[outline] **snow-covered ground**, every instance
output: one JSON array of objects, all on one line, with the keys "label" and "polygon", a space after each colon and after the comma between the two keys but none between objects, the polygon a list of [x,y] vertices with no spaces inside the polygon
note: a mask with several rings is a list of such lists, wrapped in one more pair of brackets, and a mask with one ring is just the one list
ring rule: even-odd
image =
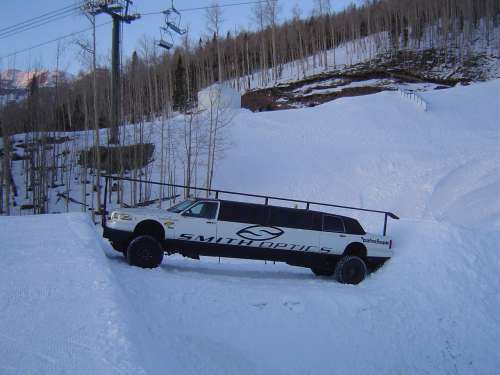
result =
[{"label": "snow-covered ground", "polygon": [[0,373],[5,374],[236,374],[332,374],[401,373],[424,374],[496,374],[499,365],[500,333],[500,280],[498,276],[500,261],[492,246],[500,240],[500,236],[430,221],[403,220],[391,229],[398,244],[395,257],[359,286],[350,286],[315,277],[309,271],[278,264],[245,261],[204,259],[197,261],[171,257],[155,270],[132,268],[103,241],[85,214],[63,214],[31,217],[0,218],[3,260],[0,278]]},{"label": "snow-covered ground", "polygon": [[[431,110],[423,112],[394,92],[342,99],[313,108],[257,113],[241,110],[225,134],[229,145],[222,160],[217,162],[214,187],[390,210],[403,218],[389,223],[389,232],[395,243],[395,256],[359,286],[349,286],[313,276],[310,271],[281,264],[235,260],[166,258],[160,268],[153,270],[131,268],[100,236],[83,214],[0,218],[0,251],[3,255],[0,276],[0,373],[27,374],[53,373],[244,374],[282,373],[287,374],[377,374],[496,374],[500,365],[500,261],[495,249],[500,240],[500,127],[500,80],[421,93]],[[380,231],[382,218],[369,214],[357,216],[369,230]],[[151,129],[151,140],[158,141],[156,124]],[[172,126],[182,126],[182,117],[175,118]]]}]

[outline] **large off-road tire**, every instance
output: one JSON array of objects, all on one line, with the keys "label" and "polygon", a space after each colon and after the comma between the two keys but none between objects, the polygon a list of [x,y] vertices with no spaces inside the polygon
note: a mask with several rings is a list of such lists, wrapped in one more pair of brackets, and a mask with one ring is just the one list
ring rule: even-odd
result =
[{"label": "large off-road tire", "polygon": [[311,270],[316,276],[326,276],[330,277],[334,275],[335,271],[335,267],[327,268],[312,267]]},{"label": "large off-road tire", "polygon": [[361,258],[357,256],[345,256],[339,260],[335,268],[335,277],[338,282],[346,284],[358,284],[364,280],[367,274],[367,267],[365,261]]},{"label": "large off-road tire", "polygon": [[125,254],[129,264],[143,268],[156,268],[161,264],[164,254],[161,244],[153,237],[148,235],[144,235],[134,238],[129,245]]}]

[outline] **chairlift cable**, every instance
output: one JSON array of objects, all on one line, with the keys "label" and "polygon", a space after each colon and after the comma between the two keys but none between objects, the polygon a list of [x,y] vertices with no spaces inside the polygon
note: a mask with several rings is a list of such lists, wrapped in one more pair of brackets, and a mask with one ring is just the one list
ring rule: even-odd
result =
[{"label": "chairlift cable", "polygon": [[[33,46],[20,50],[14,52],[3,56],[0,56],[0,60],[14,56],[18,54],[26,52],[49,44],[54,43],[61,40],[89,31],[93,29],[93,27],[89,27],[89,28],[84,29],[68,34],[62,36]],[[107,25],[112,23],[112,21],[108,21],[94,26],[97,28]]]},{"label": "chairlift cable", "polygon": [[63,13],[54,15],[44,20],[40,20],[44,22],[38,22],[31,25],[26,25],[18,28],[14,30],[10,30],[5,32],[0,32],[0,40],[8,38],[36,28],[40,27],[49,23],[63,19],[69,17],[74,16],[78,14],[78,10],[69,10],[69,13]]},{"label": "chairlift cable", "polygon": [[35,24],[39,22],[43,22],[49,18],[60,15],[69,11],[74,11],[80,8],[83,3],[79,5],[72,5],[48,12],[43,14],[12,25],[6,27],[0,28],[0,35],[9,32],[14,32],[15,30]]},{"label": "chairlift cable", "polygon": [[[233,3],[215,5],[200,7],[187,8],[181,9],[176,9],[180,12],[198,11],[199,10],[211,9],[219,7],[220,8],[237,6],[250,5],[264,3],[268,0],[261,0],[259,1],[249,1],[245,2]],[[164,10],[160,11],[152,12],[141,13],[141,17],[142,16],[156,15],[164,13]]]},{"label": "chairlift cable", "polygon": [[[13,52],[6,55],[0,56],[0,60],[14,56],[21,53],[27,52],[34,49],[57,42],[58,41],[92,30],[93,27],[84,29],[70,33],[48,41],[44,42],[19,50]],[[211,9],[215,7],[227,7],[249,5],[264,3],[267,0],[262,0],[258,1],[250,1],[226,4],[222,4],[215,6],[209,6],[189,8],[179,9],[179,11],[185,12],[202,10],[207,9]],[[21,25],[48,15],[56,11],[52,11],[40,16],[32,18],[15,25],[0,29],[0,31],[9,29],[15,26]],[[141,16],[145,16],[162,14],[165,10],[153,12],[141,13]],[[103,23],[95,25],[96,28],[104,26],[112,23],[112,21],[108,21]],[[58,10],[60,11],[72,7],[76,10],[78,8],[84,3],[82,2],[78,7],[72,6],[68,6]]]}]

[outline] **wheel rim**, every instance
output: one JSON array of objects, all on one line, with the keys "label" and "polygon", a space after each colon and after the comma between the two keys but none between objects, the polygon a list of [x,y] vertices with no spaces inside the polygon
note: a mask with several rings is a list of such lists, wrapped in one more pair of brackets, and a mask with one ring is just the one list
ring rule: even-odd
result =
[{"label": "wheel rim", "polygon": [[152,260],[153,258],[153,252],[147,248],[143,248],[138,251],[138,255],[139,259],[143,262],[148,262]]},{"label": "wheel rim", "polygon": [[365,274],[364,266],[360,260],[356,259],[352,259],[345,263],[342,269],[342,278],[345,283],[353,284],[357,284],[361,282],[364,278]]}]

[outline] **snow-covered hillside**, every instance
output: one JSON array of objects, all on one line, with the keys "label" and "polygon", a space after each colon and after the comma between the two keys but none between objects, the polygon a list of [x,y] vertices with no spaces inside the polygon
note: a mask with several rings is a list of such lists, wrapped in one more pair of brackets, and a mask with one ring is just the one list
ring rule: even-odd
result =
[{"label": "snow-covered hillside", "polygon": [[[217,162],[214,187],[390,210],[403,218],[389,223],[389,233],[394,238],[395,256],[359,286],[342,285],[313,275],[310,271],[279,264],[234,260],[166,258],[160,268],[153,270],[130,268],[81,214],[0,218],[0,253],[4,254],[0,275],[0,373],[89,373],[262,374],[403,373],[496,374],[500,364],[500,261],[494,247],[500,242],[500,125],[500,79],[489,82],[418,94],[430,105],[427,112],[394,92],[338,100],[312,108],[256,113],[241,109],[227,131],[225,157]],[[381,231],[381,218],[367,214],[358,216],[368,230]],[[159,124],[151,124],[150,140],[159,144]],[[64,203],[56,201],[54,188],[50,209],[63,211]],[[21,178],[20,162],[14,162],[15,179]],[[180,114],[172,122],[173,128],[184,126]],[[73,185],[75,198],[81,197],[77,185]],[[160,158],[156,155],[153,169],[157,169]],[[70,210],[81,210],[79,205],[70,205]]]},{"label": "snow-covered hillside", "polygon": [[498,121],[500,117],[500,79],[484,83],[422,93],[418,95],[429,104],[429,111],[422,111],[417,103],[403,98],[394,91],[356,98],[344,98],[315,108],[259,113],[241,112],[231,130],[232,148],[218,166],[216,186],[247,191],[305,198],[320,201],[330,201],[370,208],[385,208],[407,218],[446,221],[462,226],[500,228],[500,171],[497,164],[500,159],[500,129]]},{"label": "snow-covered hillside", "polygon": [[[213,186],[216,188],[330,202],[393,211],[405,218],[439,220],[469,227],[486,227],[496,230],[500,225],[500,173],[497,166],[500,155],[500,131],[498,127],[500,88],[500,79],[488,82],[418,93],[418,97],[428,103],[429,111],[423,111],[419,103],[403,97],[396,92],[382,92],[374,95],[340,99],[317,107],[274,112],[253,113],[246,110],[239,111],[230,127],[226,128],[224,157],[217,161]],[[145,125],[145,141],[157,144],[151,169],[153,181],[159,179],[161,132],[159,122]],[[22,214],[21,205],[31,201],[25,199],[25,186],[21,160],[14,162],[14,180],[18,189],[17,206],[12,208],[12,214]],[[56,194],[65,192],[65,186],[59,186],[49,190],[49,212],[62,212],[66,211],[65,202]],[[183,145],[184,116],[179,115],[171,120],[171,133],[178,144]],[[68,133],[68,150],[85,147],[84,133]],[[81,186],[75,180],[71,185],[70,196],[81,202]],[[365,215],[360,217],[368,226],[380,224],[379,218]],[[23,135],[16,135],[16,151],[22,159],[24,151],[22,147]],[[197,186],[204,183],[203,168],[193,181]],[[179,162],[179,181],[182,181],[182,155],[176,155]],[[133,142],[132,127],[128,125],[126,141]],[[81,211],[81,205],[69,203],[69,211]],[[158,197],[158,190],[153,188],[152,198]],[[93,143],[91,133],[87,144]],[[107,135],[103,129],[102,140]]]}]

